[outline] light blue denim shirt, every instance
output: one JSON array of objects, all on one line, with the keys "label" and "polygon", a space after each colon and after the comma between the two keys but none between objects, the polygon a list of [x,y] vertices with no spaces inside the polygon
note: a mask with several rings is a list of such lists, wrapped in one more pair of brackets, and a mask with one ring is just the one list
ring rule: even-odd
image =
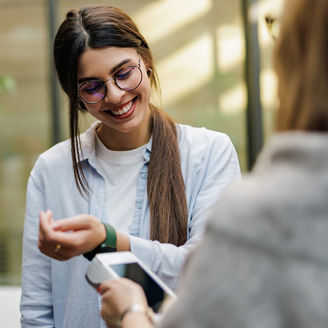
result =
[{"label": "light blue denim shirt", "polygon": [[[51,259],[40,253],[37,246],[39,225],[39,211],[49,209],[53,210],[54,220],[84,213],[88,213],[106,222],[107,210],[104,205],[106,194],[105,179],[97,169],[97,162],[95,154],[95,124],[81,136],[81,142],[84,160],[87,166],[86,175],[91,191],[88,199],[84,199],[76,188],[70,154],[70,141],[61,142],[40,155],[31,173],[28,183],[23,245],[22,288],[21,306],[22,320],[22,327],[45,327],[84,328],[103,327],[104,323],[100,317],[100,299],[95,290],[86,282],[85,275],[89,262],[81,255],[65,262]],[[182,172],[185,186],[188,210],[188,241],[181,247],[149,240],[150,229],[149,208],[147,194],[147,173],[152,144],[150,139],[144,153],[144,163],[137,180],[136,202],[130,233],[130,243],[131,251],[172,288],[176,287],[178,277],[187,254],[200,238],[209,209],[229,182],[241,176],[237,155],[229,137],[225,134],[201,128],[195,128],[185,125],[177,125]]]}]

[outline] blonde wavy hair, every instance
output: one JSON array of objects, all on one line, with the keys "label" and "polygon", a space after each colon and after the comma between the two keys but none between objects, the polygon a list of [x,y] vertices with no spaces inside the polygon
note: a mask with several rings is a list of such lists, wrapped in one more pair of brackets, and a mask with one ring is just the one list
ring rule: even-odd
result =
[{"label": "blonde wavy hair", "polygon": [[286,0],[283,16],[281,22],[279,36],[276,41],[274,56],[274,65],[278,79],[278,93],[279,107],[276,115],[276,127],[278,131],[294,130],[313,131],[319,131],[323,132],[328,130],[328,9],[328,0]]}]

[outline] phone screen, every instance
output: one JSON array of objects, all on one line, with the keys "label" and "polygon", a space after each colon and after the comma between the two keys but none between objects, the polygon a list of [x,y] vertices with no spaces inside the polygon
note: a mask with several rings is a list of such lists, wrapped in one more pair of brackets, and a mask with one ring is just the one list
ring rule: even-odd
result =
[{"label": "phone screen", "polygon": [[137,263],[126,263],[124,264],[114,264],[109,266],[121,277],[128,278],[141,285],[145,293],[149,306],[156,312],[158,312],[160,307],[162,304],[166,295],[164,290],[158,285],[148,273],[144,271],[142,267]]}]

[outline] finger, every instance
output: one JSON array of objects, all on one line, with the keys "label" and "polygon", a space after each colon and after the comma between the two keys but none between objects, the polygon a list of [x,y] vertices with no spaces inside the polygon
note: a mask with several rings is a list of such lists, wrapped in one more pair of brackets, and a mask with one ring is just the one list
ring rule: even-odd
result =
[{"label": "finger", "polygon": [[47,241],[49,240],[39,238],[38,245],[39,248],[42,253],[44,253],[44,254],[52,257],[52,254],[55,253],[56,253],[55,250],[58,243],[57,243],[53,241]]},{"label": "finger", "polygon": [[97,292],[102,295],[107,292],[112,288],[114,280],[116,280],[118,279],[114,279],[112,280],[107,280],[101,283],[98,287]]},{"label": "finger", "polygon": [[53,219],[52,218],[52,212],[49,211],[45,212],[41,211],[39,214],[39,236],[38,245],[40,249],[46,245],[43,244],[46,244],[50,237],[52,232],[50,226],[51,223]]},{"label": "finger", "polygon": [[39,214],[39,224],[40,230],[43,234],[47,234],[50,230],[51,231],[52,216],[52,212],[49,211],[45,212],[41,211]]},{"label": "finger", "polygon": [[110,328],[117,327],[116,322],[117,321],[112,319],[111,307],[106,305],[103,301],[102,303],[102,308],[100,313],[102,318],[106,323],[107,327]]},{"label": "finger", "polygon": [[66,230],[62,231],[57,231],[53,229],[52,217],[46,215],[43,211],[40,215],[39,241],[42,243],[50,243],[52,248],[53,245],[59,244],[58,243],[68,247],[72,247],[77,242],[78,242],[81,236],[80,235],[76,235],[73,233],[67,233]]},{"label": "finger", "polygon": [[51,210],[47,210],[45,211],[41,211],[40,213],[45,219],[46,217],[47,222],[50,224],[53,220],[53,214]]},{"label": "finger", "polygon": [[52,231],[50,235],[49,236],[49,240],[50,238],[52,244],[61,244],[63,247],[75,249],[76,248],[80,248],[84,246],[86,241],[87,241],[87,236],[85,232],[79,231],[73,231],[72,233],[59,231]]},{"label": "finger", "polygon": [[52,224],[52,229],[56,230],[56,231],[60,230],[61,231],[67,231],[71,230],[76,231],[74,230],[88,229],[90,226],[95,220],[101,223],[99,220],[89,215],[78,215],[76,216],[55,221]]},{"label": "finger", "polygon": [[41,245],[39,248],[42,253],[52,258],[60,261],[64,261],[69,259],[76,255],[77,254],[72,253],[72,250],[61,246],[59,250],[57,252],[56,249],[57,244],[53,244],[49,245],[50,244],[42,245],[41,243]]}]

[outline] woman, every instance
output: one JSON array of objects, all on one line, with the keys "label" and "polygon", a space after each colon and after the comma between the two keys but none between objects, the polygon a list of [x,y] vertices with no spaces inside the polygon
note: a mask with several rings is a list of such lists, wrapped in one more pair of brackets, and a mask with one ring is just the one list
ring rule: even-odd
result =
[{"label": "woman", "polygon": [[[324,0],[287,0],[275,51],[275,64],[279,85],[278,89],[279,107],[277,114],[278,133],[270,141],[260,157],[253,172],[241,182],[232,185],[218,202],[211,215],[202,241],[189,261],[179,291],[179,299],[162,318],[160,328],[239,327],[255,327],[278,328],[289,327],[306,328],[328,328],[328,269],[327,245],[328,223],[328,99],[327,95],[328,85],[328,2]],[[123,327],[146,328],[152,326],[146,307],[144,296],[136,285],[125,280],[102,283],[99,290],[103,297],[102,316],[111,327],[121,316]]]},{"label": "woman", "polygon": [[[70,101],[70,140],[62,142],[41,155],[32,170],[28,185],[26,217],[24,231],[22,289],[21,309],[23,326],[89,327],[98,327],[102,325],[100,315],[100,299],[97,294],[88,284],[84,277],[90,258],[103,247],[113,251],[130,250],[173,288],[176,284],[183,262],[189,250],[197,241],[203,229],[204,217],[208,209],[231,180],[240,177],[239,165],[235,150],[227,136],[217,132],[177,124],[150,102],[151,90],[157,87],[156,72],[148,45],[131,19],[119,9],[107,6],[97,6],[69,12],[57,33],[54,45],[54,58],[59,80]],[[88,112],[97,120],[88,131],[79,136],[79,112]],[[39,226],[38,215],[40,211],[40,237],[38,241]],[[38,251],[38,242],[41,250],[48,258]]]}]

